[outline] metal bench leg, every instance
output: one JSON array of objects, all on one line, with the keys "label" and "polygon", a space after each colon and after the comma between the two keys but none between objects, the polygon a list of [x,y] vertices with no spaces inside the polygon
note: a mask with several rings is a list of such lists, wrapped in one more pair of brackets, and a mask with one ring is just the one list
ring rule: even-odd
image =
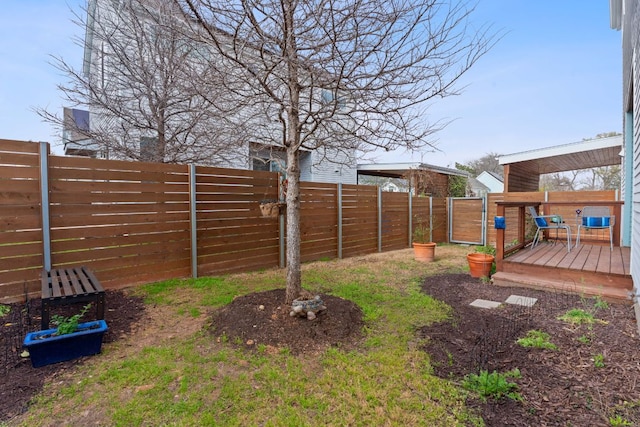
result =
[{"label": "metal bench leg", "polygon": [[50,318],[50,301],[47,299],[42,299],[41,308],[41,330],[45,330],[49,328]]},{"label": "metal bench leg", "polygon": [[105,297],[105,293],[101,293],[97,295],[96,305],[97,307],[96,316],[98,320],[103,320],[104,318]]}]

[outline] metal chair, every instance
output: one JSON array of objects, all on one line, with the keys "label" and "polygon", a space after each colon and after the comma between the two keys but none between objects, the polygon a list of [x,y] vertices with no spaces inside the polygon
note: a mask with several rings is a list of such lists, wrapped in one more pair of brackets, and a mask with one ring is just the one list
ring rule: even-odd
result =
[{"label": "metal chair", "polygon": [[569,225],[565,224],[560,215],[539,215],[535,208],[532,206],[528,206],[532,218],[537,228],[531,247],[532,250],[539,242],[540,236],[546,230],[565,230],[567,237],[567,251],[570,252],[571,246],[571,230]]},{"label": "metal chair", "polygon": [[611,216],[609,207],[603,206],[586,206],[581,210],[582,218],[578,225],[576,241],[576,247],[579,245],[581,232],[582,228],[591,229],[603,229],[608,228],[609,232],[610,250],[613,251],[613,227],[615,223],[615,216]]}]

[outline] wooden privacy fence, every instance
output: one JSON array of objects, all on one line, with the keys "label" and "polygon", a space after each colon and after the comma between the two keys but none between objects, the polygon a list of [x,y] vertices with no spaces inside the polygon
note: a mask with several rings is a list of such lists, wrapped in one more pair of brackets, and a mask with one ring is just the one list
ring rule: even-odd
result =
[{"label": "wooden privacy fence", "polygon": [[[259,207],[260,200],[277,199],[279,177],[276,173],[184,165],[171,165],[57,156],[49,155],[48,143],[0,140],[0,301],[15,301],[40,292],[39,276],[43,268],[85,265],[91,268],[106,289],[174,278],[193,277],[284,266],[284,218],[262,218]],[[382,193],[378,187],[313,183],[304,182],[301,186],[301,257],[304,262],[325,258],[342,258],[409,247],[411,232],[417,221],[429,221],[434,225],[433,240],[439,242],[447,241],[447,199],[411,197],[406,193]]]}]

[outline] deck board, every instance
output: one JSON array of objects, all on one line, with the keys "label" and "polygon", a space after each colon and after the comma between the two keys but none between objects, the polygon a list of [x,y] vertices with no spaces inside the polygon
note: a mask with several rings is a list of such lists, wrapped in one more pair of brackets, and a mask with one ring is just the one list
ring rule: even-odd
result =
[{"label": "deck board", "polygon": [[565,269],[585,272],[626,276],[630,276],[630,249],[617,247],[612,250],[606,245],[598,245],[582,244],[568,253],[563,245],[557,244],[542,243],[532,249],[526,248],[505,259],[505,262],[519,264],[544,267],[555,269]]},{"label": "deck board", "polygon": [[565,289],[572,283],[576,293],[597,294],[620,301],[626,301],[628,294],[633,285],[630,274],[630,248],[614,247],[612,251],[608,245],[581,244],[573,249],[568,254],[565,245],[542,242],[534,248],[525,248],[504,259],[497,282],[522,283],[524,287],[532,287],[541,289],[552,288]]}]

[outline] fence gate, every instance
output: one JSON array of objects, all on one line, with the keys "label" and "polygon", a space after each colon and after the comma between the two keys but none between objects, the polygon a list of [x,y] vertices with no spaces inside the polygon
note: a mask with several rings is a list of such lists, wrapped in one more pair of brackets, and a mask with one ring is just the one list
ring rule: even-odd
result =
[{"label": "fence gate", "polygon": [[485,227],[486,221],[486,198],[449,198],[449,241],[453,243],[464,243],[469,244],[484,245],[486,233]]}]

